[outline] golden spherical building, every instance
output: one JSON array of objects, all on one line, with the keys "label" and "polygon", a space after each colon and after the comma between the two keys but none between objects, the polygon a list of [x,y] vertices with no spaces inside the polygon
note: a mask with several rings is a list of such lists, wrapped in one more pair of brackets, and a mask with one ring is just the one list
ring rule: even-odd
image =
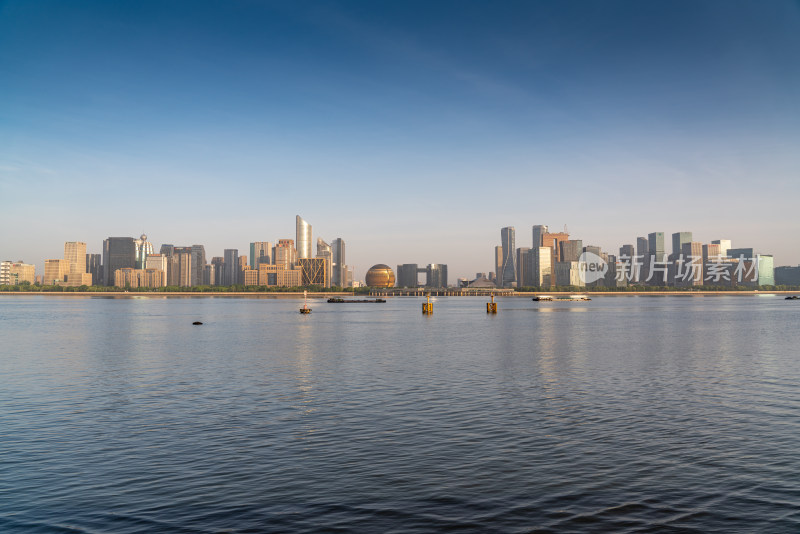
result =
[{"label": "golden spherical building", "polygon": [[365,279],[367,287],[384,288],[394,287],[395,283],[395,275],[391,268],[384,264],[378,264],[373,266],[367,271]]}]

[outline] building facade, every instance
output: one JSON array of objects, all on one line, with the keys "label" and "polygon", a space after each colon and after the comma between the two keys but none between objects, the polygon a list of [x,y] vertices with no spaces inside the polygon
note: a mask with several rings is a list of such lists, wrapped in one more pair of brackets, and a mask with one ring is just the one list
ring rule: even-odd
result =
[{"label": "building facade", "polygon": [[106,285],[114,285],[115,277],[114,273],[117,269],[126,268],[135,268],[137,251],[135,241],[132,237],[108,237],[103,244],[103,278]]},{"label": "building facade", "polygon": [[257,270],[260,264],[272,264],[272,254],[273,244],[267,240],[262,242],[250,242],[250,267],[255,270]]},{"label": "building facade", "polygon": [[500,273],[497,278],[502,282],[502,287],[512,287],[516,281],[516,270],[514,254],[516,249],[515,244],[515,228],[512,226],[501,228],[502,256],[502,263]]},{"label": "building facade", "polygon": [[298,259],[312,258],[312,226],[297,214],[296,219],[296,240],[295,240],[297,255]]}]

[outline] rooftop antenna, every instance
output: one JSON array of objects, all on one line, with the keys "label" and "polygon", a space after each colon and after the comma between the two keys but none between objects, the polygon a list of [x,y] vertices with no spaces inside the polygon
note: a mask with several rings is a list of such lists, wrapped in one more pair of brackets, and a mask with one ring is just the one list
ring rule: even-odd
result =
[{"label": "rooftop antenna", "polygon": [[564,226],[564,233],[567,234],[569,233],[568,228],[566,223]]}]

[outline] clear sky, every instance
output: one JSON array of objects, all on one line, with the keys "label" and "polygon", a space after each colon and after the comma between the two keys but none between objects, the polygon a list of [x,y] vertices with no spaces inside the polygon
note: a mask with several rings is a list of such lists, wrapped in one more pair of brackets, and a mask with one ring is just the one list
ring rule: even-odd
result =
[{"label": "clear sky", "polygon": [[518,246],[530,246],[532,224],[547,224],[611,251],[651,231],[693,231],[696,241],[730,238],[735,245],[775,255],[775,265],[800,264],[800,3],[785,1],[538,1],[506,2],[472,1],[326,2],[0,0],[0,258],[36,263],[41,274],[44,259],[62,257],[64,240],[86,241],[90,252],[100,253],[104,237],[148,235],[155,246],[204,244],[208,258],[232,247],[249,254],[248,242],[293,237],[296,213],[313,225],[314,239],[343,237],[358,279],[374,263],[448,263],[451,279],[493,269],[493,247],[500,244],[500,227],[516,226]]}]

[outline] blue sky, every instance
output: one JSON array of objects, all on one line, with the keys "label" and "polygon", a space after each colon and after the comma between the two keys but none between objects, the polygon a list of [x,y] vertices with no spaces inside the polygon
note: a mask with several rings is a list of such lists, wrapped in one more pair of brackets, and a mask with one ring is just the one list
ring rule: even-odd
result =
[{"label": "blue sky", "polygon": [[0,1],[0,256],[37,263],[62,255],[64,240],[87,241],[90,252],[100,252],[104,237],[148,234],[153,243],[204,244],[209,258],[231,247],[246,253],[249,241],[293,238],[295,213],[312,223],[315,237],[343,237],[359,278],[373,263],[448,263],[452,279],[491,269],[502,226],[516,226],[518,246],[530,246],[532,224],[567,225],[573,236],[611,251],[651,231],[693,231],[697,241],[725,238],[776,256],[776,265],[800,264],[800,215],[800,3],[776,1],[604,2],[271,2],[249,1],[204,2]]}]

